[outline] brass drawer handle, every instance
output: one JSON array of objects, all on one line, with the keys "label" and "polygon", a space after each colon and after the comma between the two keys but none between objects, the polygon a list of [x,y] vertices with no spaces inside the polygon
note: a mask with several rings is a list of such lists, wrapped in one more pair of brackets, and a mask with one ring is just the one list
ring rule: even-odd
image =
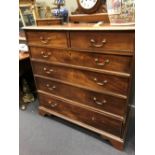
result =
[{"label": "brass drawer handle", "polygon": [[52,91],[57,88],[56,87],[54,84],[51,88],[50,84],[46,84],[46,87],[51,91]]},{"label": "brass drawer handle", "polygon": [[49,103],[52,108],[53,108],[59,105],[56,103],[52,103],[52,101],[48,101],[48,105]]},{"label": "brass drawer handle", "polygon": [[93,101],[98,105],[103,105],[103,104],[108,102],[105,100],[104,100],[101,102],[97,101],[97,98],[95,97],[93,97]]},{"label": "brass drawer handle", "polygon": [[40,38],[40,39],[43,44],[47,44],[51,39],[50,37],[46,38],[45,39],[42,35]]},{"label": "brass drawer handle", "polygon": [[96,58],[94,60],[98,66],[103,66],[109,63],[110,62],[109,59],[107,59],[103,62],[99,62],[99,60],[100,59]]},{"label": "brass drawer handle", "polygon": [[109,81],[105,80],[101,82],[98,82],[98,79],[96,77],[93,79],[96,83],[97,84],[101,86],[105,85],[105,84]]},{"label": "brass drawer handle", "polygon": [[91,45],[94,47],[99,48],[103,47],[103,46],[106,42],[106,38],[105,40],[104,38],[100,44],[96,44],[96,41],[94,39],[90,39]]},{"label": "brass drawer handle", "polygon": [[52,23],[51,22],[47,22],[48,25],[52,25]]},{"label": "brass drawer handle", "polygon": [[42,69],[44,70],[46,74],[51,74],[51,72],[55,71],[52,69],[48,69],[45,67]]},{"label": "brass drawer handle", "polygon": [[41,51],[41,54],[43,58],[48,58],[51,54],[51,52],[47,52]]},{"label": "brass drawer handle", "polygon": [[95,119],[94,115],[91,119],[93,122]]}]

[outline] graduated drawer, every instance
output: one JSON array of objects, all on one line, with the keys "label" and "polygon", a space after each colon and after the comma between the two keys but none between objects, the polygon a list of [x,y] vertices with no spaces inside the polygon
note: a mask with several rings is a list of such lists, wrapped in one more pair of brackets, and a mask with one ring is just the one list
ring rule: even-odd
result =
[{"label": "graduated drawer", "polygon": [[95,90],[104,91],[106,90],[125,95],[127,95],[128,91],[128,78],[118,77],[119,76],[108,75],[101,73],[96,73],[94,72],[77,69],[75,69],[67,67],[52,65],[44,63],[36,62],[32,62],[34,74],[41,75],[54,78],[57,79],[75,84],[82,85],[80,86],[88,87]]},{"label": "graduated drawer", "polygon": [[46,31],[27,31],[26,34],[29,46],[30,45],[41,46],[54,47],[67,48],[67,42],[66,33],[64,32],[47,31]]},{"label": "graduated drawer", "polygon": [[35,77],[38,90],[41,90],[55,95],[70,100],[92,107],[101,111],[103,110],[108,112],[113,113],[117,115],[124,116],[125,109],[126,105],[126,99],[124,99],[109,95],[88,90],[87,90],[73,86],[58,82],[51,80],[46,79],[38,77]]},{"label": "graduated drawer", "polygon": [[133,52],[134,48],[134,33],[132,32],[121,32],[116,31],[102,32],[84,32],[78,31],[80,32],[70,32],[70,36],[71,46],[73,48],[78,48],[86,50],[97,50],[95,51],[102,50],[109,50],[120,51],[124,51]]},{"label": "graduated drawer", "polygon": [[35,58],[48,61],[48,62],[57,63],[63,63],[71,65],[79,66],[84,67],[97,69],[104,70],[121,72],[126,73],[130,73],[131,64],[132,60],[131,62],[132,57],[128,56],[123,56],[104,54],[100,53],[86,52],[81,52],[65,50],[52,49],[44,48],[30,47],[31,54],[32,58]]},{"label": "graduated drawer", "polygon": [[76,121],[92,126],[95,128],[108,132],[117,136],[119,136],[121,135],[122,121],[117,120],[113,119],[101,114],[81,107],[74,104],[72,104],[62,101],[55,99],[50,96],[42,94],[39,94],[39,97],[40,105],[46,107],[55,112]]}]

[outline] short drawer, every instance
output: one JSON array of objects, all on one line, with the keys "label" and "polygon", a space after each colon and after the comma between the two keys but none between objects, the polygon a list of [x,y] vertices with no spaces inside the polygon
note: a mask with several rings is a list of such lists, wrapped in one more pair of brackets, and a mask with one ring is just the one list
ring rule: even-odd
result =
[{"label": "short drawer", "polygon": [[101,114],[95,112],[81,107],[73,104],[70,104],[66,102],[55,99],[49,96],[43,94],[39,94],[40,105],[46,107],[55,112],[63,115],[76,121],[81,122],[85,124],[89,125],[95,128],[108,132],[117,136],[120,136],[121,134],[122,122],[118,120],[113,119]]},{"label": "short drawer", "polygon": [[44,48],[30,47],[31,54],[32,58],[41,59],[41,60],[45,60],[52,63],[63,63],[71,65],[79,66],[84,67],[97,69],[104,70],[120,72],[126,73],[130,73],[131,68],[132,58],[131,56],[122,56],[105,54],[89,52],[81,52],[65,50],[52,49]]},{"label": "short drawer", "polygon": [[54,47],[67,48],[67,42],[66,33],[64,32],[47,31],[46,31],[27,31],[26,34],[29,46],[30,45],[41,46]]},{"label": "short drawer", "polygon": [[128,83],[129,79],[127,78],[110,75],[108,75],[101,73],[96,73],[94,72],[77,69],[75,69],[67,67],[52,65],[44,63],[36,62],[32,61],[33,68],[34,74],[39,75],[45,76],[57,79],[75,84],[77,84],[86,87],[96,90],[103,91],[109,91],[125,95],[129,94],[128,93]]},{"label": "short drawer", "polygon": [[62,23],[62,19],[58,18],[54,18],[56,19],[44,19],[36,20],[38,26],[44,26],[57,25],[61,25]]},{"label": "short drawer", "polygon": [[124,51],[133,52],[134,50],[134,33],[130,32],[118,32],[113,31],[109,32],[83,32],[79,31],[81,32],[71,32],[70,35],[71,46],[72,48],[76,48],[86,50],[91,50],[95,51],[102,50],[109,50],[120,51]]},{"label": "short drawer", "polygon": [[103,110],[108,112],[113,113],[117,115],[124,116],[126,107],[126,99],[124,99],[101,93],[100,93],[93,91],[87,90],[69,85],[57,82],[52,80],[48,80],[43,78],[37,77],[35,77],[38,90],[41,90],[55,95],[60,97],[80,103],[84,105],[90,106],[102,111]]}]

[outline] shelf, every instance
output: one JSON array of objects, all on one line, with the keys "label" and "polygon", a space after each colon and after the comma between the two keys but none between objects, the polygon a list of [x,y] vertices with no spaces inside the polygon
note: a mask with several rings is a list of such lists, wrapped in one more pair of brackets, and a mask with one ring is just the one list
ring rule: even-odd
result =
[{"label": "shelf", "polygon": [[33,14],[31,13],[26,13],[24,14],[23,15],[23,16],[32,15],[33,17]]},{"label": "shelf", "polygon": [[19,7],[30,7],[34,4],[29,3],[27,4],[19,4]]}]

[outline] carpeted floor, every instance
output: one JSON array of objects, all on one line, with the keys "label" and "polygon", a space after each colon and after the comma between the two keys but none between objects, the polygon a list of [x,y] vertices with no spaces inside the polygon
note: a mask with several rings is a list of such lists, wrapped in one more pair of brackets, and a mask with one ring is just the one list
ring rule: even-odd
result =
[{"label": "carpeted floor", "polygon": [[135,155],[135,131],[134,110],[132,113],[132,117],[131,119],[124,151],[119,151],[112,147],[109,143],[104,140],[98,135],[92,132],[67,122],[59,118],[55,117],[43,117],[38,114],[37,110],[38,102],[30,103],[26,111],[19,111],[19,122],[20,120],[19,139],[20,143],[19,148],[19,155]]}]

